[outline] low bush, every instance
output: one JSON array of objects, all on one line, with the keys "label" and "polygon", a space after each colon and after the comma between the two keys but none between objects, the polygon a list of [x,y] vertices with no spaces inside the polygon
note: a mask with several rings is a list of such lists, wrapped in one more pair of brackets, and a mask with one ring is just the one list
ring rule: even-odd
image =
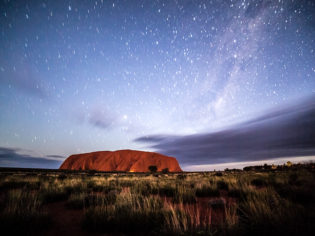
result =
[{"label": "low bush", "polygon": [[185,192],[180,194],[176,194],[173,198],[173,203],[179,203],[188,204],[192,204],[196,203],[196,201],[195,194],[193,192],[189,191],[190,192]]},{"label": "low bush", "polygon": [[174,197],[177,193],[177,191],[176,187],[173,187],[169,185],[166,185],[159,188],[159,195],[169,197]]},{"label": "low bush", "polygon": [[18,190],[13,190],[8,192],[6,198],[5,207],[0,215],[0,224],[1,232],[5,235],[33,235],[40,230],[47,229],[51,223],[51,219],[47,213],[42,209],[42,203],[38,195],[30,192]]},{"label": "low bush", "polygon": [[224,190],[228,191],[229,190],[229,186],[228,183],[224,182],[226,181],[221,180],[217,182],[217,189],[222,190]]},{"label": "low bush", "polygon": [[42,201],[44,204],[56,202],[60,201],[64,201],[68,199],[69,195],[65,190],[56,188],[50,188],[45,190],[44,190],[40,192],[40,196]]},{"label": "low bush", "polygon": [[251,185],[258,187],[262,187],[267,185],[266,181],[264,179],[260,178],[256,178],[251,181]]},{"label": "low bush", "polygon": [[67,201],[66,206],[71,209],[83,209],[85,204],[86,194],[84,193],[80,193],[82,194],[71,194]]},{"label": "low bush", "polygon": [[196,196],[199,197],[216,197],[220,196],[220,192],[218,190],[211,187],[205,186],[200,187],[202,188],[197,188],[196,191]]},{"label": "low bush", "polygon": [[58,177],[59,180],[65,180],[67,177],[68,176],[64,174],[60,174]]},{"label": "low bush", "polygon": [[87,230],[96,232],[109,233],[115,232],[132,234],[133,233],[158,232],[163,223],[162,204],[158,199],[149,198],[138,196],[130,195],[126,197],[120,195],[119,198],[115,205],[105,204],[87,209],[84,215],[83,226]]},{"label": "low bush", "polygon": [[3,182],[2,183],[0,186],[0,190],[4,191],[5,190],[17,189],[22,188],[28,184],[26,181],[22,181],[12,180],[11,181],[7,181]]},{"label": "low bush", "polygon": [[208,204],[211,208],[216,209],[224,209],[226,205],[226,200],[224,198],[220,198],[218,199],[214,199],[210,200]]},{"label": "low bush", "polygon": [[187,177],[187,175],[182,174],[178,174],[180,175],[177,175],[177,179],[181,180],[185,180]]},{"label": "low bush", "polygon": [[83,202],[85,207],[95,206],[108,205],[115,204],[118,193],[114,190],[105,195],[96,195],[92,194],[86,195]]}]

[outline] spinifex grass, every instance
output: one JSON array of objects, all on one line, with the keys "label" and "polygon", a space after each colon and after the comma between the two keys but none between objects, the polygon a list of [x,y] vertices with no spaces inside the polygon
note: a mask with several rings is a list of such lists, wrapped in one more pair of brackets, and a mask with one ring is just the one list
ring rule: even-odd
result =
[{"label": "spinifex grass", "polygon": [[38,194],[30,192],[19,190],[10,190],[7,194],[5,202],[5,207],[1,213],[0,218],[0,222],[2,233],[15,234],[19,233],[28,234],[33,234],[30,232],[35,232],[44,228],[47,228],[50,222],[50,219],[47,213],[42,208],[42,203]]},{"label": "spinifex grass", "polygon": [[[215,172],[172,174],[139,174],[123,173],[119,174],[101,173],[64,172],[30,173],[0,173],[0,221],[1,227],[15,233],[19,229],[34,235],[41,228],[46,231],[49,224],[49,213],[43,210],[49,208],[49,204],[58,204],[70,212],[74,210],[83,212],[82,230],[89,232],[93,231],[110,234],[159,235],[240,235],[311,235],[315,230],[314,220],[315,216],[315,178],[314,169],[310,169],[257,172],[253,171],[245,172]],[[17,224],[20,227],[10,227]]]},{"label": "spinifex grass", "polygon": [[164,234],[178,234],[191,232],[191,233],[198,229],[199,230],[208,231],[210,228],[210,219],[202,219],[199,213],[198,209],[192,209],[195,207],[186,207],[182,204],[176,205],[166,202],[165,203],[157,196],[145,196],[137,194],[132,194],[129,192],[118,194],[115,204],[106,204],[106,203],[88,208],[85,212],[85,217],[83,222],[85,229],[98,232],[119,232],[133,234],[147,234],[147,233],[159,235]]}]

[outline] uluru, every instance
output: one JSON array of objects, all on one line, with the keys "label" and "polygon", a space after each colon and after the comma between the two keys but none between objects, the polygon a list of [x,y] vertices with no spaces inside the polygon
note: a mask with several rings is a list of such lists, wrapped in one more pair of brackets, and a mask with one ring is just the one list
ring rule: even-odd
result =
[{"label": "uluru", "polygon": [[132,150],[118,150],[116,151],[102,151],[87,153],[79,154],[75,154],[68,157],[62,164],[59,169],[74,170],[91,170],[111,172],[112,171],[135,172],[149,172],[149,166],[157,166],[157,171],[161,171],[167,168],[169,172],[180,172],[182,171],[176,159],[173,157],[166,156],[158,153]]}]

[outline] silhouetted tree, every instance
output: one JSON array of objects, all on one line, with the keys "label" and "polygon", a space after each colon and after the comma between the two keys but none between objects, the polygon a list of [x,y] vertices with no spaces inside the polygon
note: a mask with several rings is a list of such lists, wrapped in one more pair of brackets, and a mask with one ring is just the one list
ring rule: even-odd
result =
[{"label": "silhouetted tree", "polygon": [[289,167],[291,167],[292,166],[292,162],[291,161],[287,161],[286,165]]},{"label": "silhouetted tree", "polygon": [[162,168],[162,173],[165,174],[169,173],[169,169],[168,168],[164,168],[163,170]]},{"label": "silhouetted tree", "polygon": [[154,165],[148,167],[149,171],[153,173],[157,171],[157,166],[152,166]]}]

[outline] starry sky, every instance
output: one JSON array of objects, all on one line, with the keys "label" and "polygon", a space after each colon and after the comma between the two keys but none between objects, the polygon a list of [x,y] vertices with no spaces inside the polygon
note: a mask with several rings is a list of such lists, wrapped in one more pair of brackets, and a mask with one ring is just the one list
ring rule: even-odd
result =
[{"label": "starry sky", "polygon": [[[62,160],[70,154],[103,150],[134,149],[149,151],[156,151],[176,157],[183,169],[209,169],[211,164],[258,161],[278,158],[315,155],[315,118],[315,2],[311,0],[215,0],[208,1],[188,0],[133,0],[100,0],[94,1],[74,0],[41,1],[3,0],[0,6],[0,166],[58,168]],[[244,145],[245,140],[253,140],[252,145]]]}]

